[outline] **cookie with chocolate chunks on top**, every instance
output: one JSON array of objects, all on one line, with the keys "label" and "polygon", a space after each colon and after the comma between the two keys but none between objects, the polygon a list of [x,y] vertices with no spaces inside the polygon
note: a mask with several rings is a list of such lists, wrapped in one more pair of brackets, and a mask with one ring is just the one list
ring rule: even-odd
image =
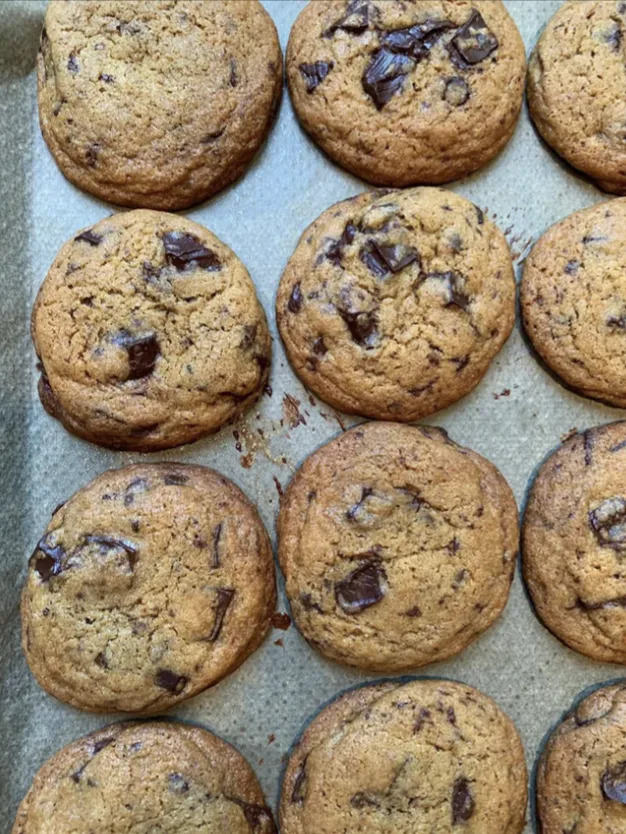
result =
[{"label": "cookie with chocolate chunks on top", "polygon": [[125,722],[108,726],[68,744],[42,765],[19,808],[11,834],[59,834],[70,831],[115,834],[158,830],[160,834],[193,834],[217,831],[235,834],[277,834],[274,819],[254,772],[242,755],[230,745],[201,727],[161,722]]},{"label": "cookie with chocolate chunks on top", "polygon": [[549,228],[536,243],[525,262],[520,294],[521,309],[525,330],[541,358],[566,384],[581,394],[622,408],[626,407],[626,197],[598,204],[570,215]]},{"label": "cookie with chocolate chunks on top", "polygon": [[114,215],[77,234],[61,248],[39,292],[32,312],[32,335],[41,374],[38,393],[46,410],[72,432],[88,440],[113,448],[146,451],[162,449],[193,441],[219,429],[226,422],[246,410],[261,394],[269,373],[271,340],[264,314],[248,272],[233,252],[207,229],[178,215],[142,210]]},{"label": "cookie with chocolate chunks on top", "polygon": [[374,418],[409,422],[420,419],[457,401],[476,386],[511,332],[515,315],[515,283],[510,253],[504,236],[478,207],[454,193],[434,188],[419,188],[400,191],[367,192],[331,206],[305,230],[281,278],[276,301],[277,324],[289,359],[298,376],[315,394],[338,410]]},{"label": "cookie with chocolate chunks on top", "polygon": [[54,511],[51,521],[31,555],[22,596],[22,645],[29,665],[38,682],[52,695],[78,708],[96,712],[156,713],[197,694],[232,672],[259,646],[270,626],[276,600],[272,548],[256,509],[233,483],[214,471],[200,466],[163,463],[134,465],[100,475]]},{"label": "cookie with chocolate chunks on top", "polygon": [[622,834],[626,817],[626,685],[621,683],[600,688],[583,698],[554,730],[547,743],[539,763],[537,777],[537,811],[543,834],[562,834],[569,831],[579,834]]},{"label": "cookie with chocolate chunks on top", "polygon": [[331,158],[363,179],[379,185],[400,186],[443,183],[466,175],[486,165],[505,145],[513,134],[521,107],[526,66],[524,47],[518,31],[501,0],[455,0],[451,2],[424,0],[313,0],[303,9],[292,28],[287,50],[286,69],[290,93],[297,116],[310,135]]},{"label": "cookie with chocolate chunks on top", "polygon": [[39,115],[43,136],[62,173],[78,187],[118,205],[166,210],[182,209],[208,198],[234,181],[245,171],[270,129],[282,90],[282,53],[273,20],[258,0],[210,0],[204,3],[191,0],[51,0],[46,10],[37,65]]},{"label": "cookie with chocolate chunks on top", "polygon": [[361,834],[431,832],[449,834],[464,831],[474,834],[520,834],[525,822],[527,775],[521,738],[509,717],[488,696],[464,684],[434,679],[369,684],[343,694],[326,707],[311,721],[291,753],[283,781],[280,804],[280,827],[282,834]]},{"label": "cookie with chocolate chunks on top", "polygon": [[516,504],[508,485],[496,468],[481,456],[452,442],[441,429],[375,422],[362,424],[327,443],[307,458],[285,491],[277,523],[279,559],[295,624],[313,647],[332,660],[380,672],[402,672],[455,655],[485,631],[499,616],[507,601],[514,570],[518,536]]},{"label": "cookie with chocolate chunks on top", "polygon": [[522,541],[524,576],[537,613],[547,627],[568,646],[596,660],[619,663],[626,663],[626,439],[626,422],[620,421],[584,431],[567,440],[544,461],[531,488],[524,519]]}]

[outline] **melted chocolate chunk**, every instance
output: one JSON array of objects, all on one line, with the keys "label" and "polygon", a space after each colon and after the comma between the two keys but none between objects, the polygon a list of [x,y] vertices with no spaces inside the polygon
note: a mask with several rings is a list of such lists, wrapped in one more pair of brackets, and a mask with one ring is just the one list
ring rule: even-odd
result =
[{"label": "melted chocolate chunk", "polygon": [[163,477],[163,481],[165,485],[171,485],[182,486],[188,482],[188,477],[182,474],[174,472],[170,472]]},{"label": "melted chocolate chunk", "polygon": [[623,35],[622,27],[616,21],[611,30],[605,35],[604,40],[615,52],[619,52],[622,43]]},{"label": "melted chocolate chunk", "polygon": [[174,266],[177,271],[184,271],[189,268],[202,268],[208,271],[219,271],[222,265],[216,253],[204,246],[197,237],[183,232],[166,232],[162,237],[168,265]]},{"label": "melted chocolate chunk", "polygon": [[238,79],[237,64],[235,59],[231,59],[230,64],[230,73],[229,82],[231,87],[235,88],[238,84]]},{"label": "melted chocolate chunk", "polygon": [[413,732],[416,733],[420,731],[426,722],[431,716],[430,709],[423,707],[421,707],[418,715],[414,723]]},{"label": "melted chocolate chunk", "polygon": [[415,262],[419,263],[419,253],[415,248],[401,244],[390,245],[381,243],[375,240],[370,240],[370,244],[376,252],[380,261],[384,264],[387,269],[394,273],[398,273],[407,266]]},{"label": "melted chocolate chunk", "polygon": [[310,64],[304,63],[300,64],[298,68],[304,79],[306,86],[307,93],[312,93],[327,76],[334,66],[334,62],[319,61]]},{"label": "melted chocolate chunk", "polygon": [[168,777],[168,789],[174,793],[181,794],[188,793],[190,788],[189,784],[181,773],[171,773]]},{"label": "melted chocolate chunk", "polygon": [[346,324],[353,340],[358,344],[367,349],[373,347],[377,336],[377,320],[374,312],[351,312],[338,308],[338,312]]},{"label": "melted chocolate chunk", "polygon": [[564,272],[569,275],[573,276],[577,274],[580,266],[580,262],[576,260],[569,260],[565,267]]},{"label": "melted chocolate chunk", "polygon": [[626,448],[626,440],[624,440],[610,447],[608,451],[611,453],[614,453],[623,449]]},{"label": "melted chocolate chunk", "polygon": [[377,562],[370,562],[354,570],[344,579],[335,584],[335,593],[336,601],[346,614],[357,614],[382,600],[384,596],[384,592],[381,586],[381,579],[385,577],[381,567]]},{"label": "melted chocolate chunk", "polygon": [[79,73],[80,67],[75,54],[73,52],[68,59],[67,66],[69,71],[73,74]]},{"label": "melted chocolate chunk", "polygon": [[217,591],[217,602],[214,625],[208,639],[212,642],[217,640],[221,632],[223,626],[223,622],[228,609],[231,604],[235,594],[235,589],[219,588]]},{"label": "melted chocolate chunk", "polygon": [[371,60],[362,77],[362,85],[364,90],[373,100],[378,110],[382,110],[395,94],[402,90],[406,76],[415,65],[415,60],[405,55],[396,53],[384,46],[373,53]]},{"label": "melted chocolate chunk", "polygon": [[91,229],[87,229],[79,234],[74,239],[75,242],[85,242],[93,246],[97,246],[102,242],[103,236],[96,233]]},{"label": "melted chocolate chunk", "polygon": [[622,314],[621,316],[610,316],[606,318],[606,325],[611,328],[621,330],[626,330],[626,314]]},{"label": "melted chocolate chunk", "polygon": [[134,380],[143,378],[150,375],[153,371],[160,354],[160,349],[158,341],[154,333],[143,336],[133,336],[128,331],[123,331],[112,341],[125,349],[128,355],[128,371],[127,380]]},{"label": "melted chocolate chunk", "polygon": [[610,547],[616,550],[626,550],[626,499],[620,496],[615,496],[605,500],[588,514],[589,524],[598,542],[602,546]]},{"label": "melted chocolate chunk", "polygon": [[499,43],[494,33],[489,30],[480,12],[473,10],[468,20],[458,31],[448,45],[448,49],[451,59],[459,68],[464,69],[481,62],[497,49]]},{"label": "melted chocolate chunk", "polygon": [[291,796],[291,802],[295,804],[301,804],[304,802],[306,795],[306,757],[299,767],[297,773],[294,783]]},{"label": "melted chocolate chunk", "polygon": [[622,761],[604,772],[601,779],[601,788],[605,799],[626,805],[626,761]]},{"label": "melted chocolate chunk", "polygon": [[352,522],[355,521],[357,515],[366,499],[372,495],[374,491],[371,487],[362,487],[361,497],[359,501],[347,510],[345,514],[347,520]]},{"label": "melted chocolate chunk", "polygon": [[114,83],[114,78],[112,75],[105,73],[101,73],[99,76],[99,80],[100,80],[107,84]]},{"label": "melted chocolate chunk", "polygon": [[85,544],[98,546],[103,554],[112,550],[123,550],[127,558],[129,572],[133,571],[136,563],[138,550],[137,546],[130,542],[112,537],[99,535],[89,535],[85,537]]},{"label": "melted chocolate chunk", "polygon": [[223,523],[221,522],[213,529],[213,553],[211,566],[214,570],[220,567],[220,543],[223,527]]},{"label": "melted chocolate chunk", "polygon": [[53,534],[47,533],[39,542],[30,559],[30,564],[39,575],[43,582],[47,582],[50,578],[59,574],[63,571],[63,559],[67,553],[61,545],[54,545],[49,542]]},{"label": "melted chocolate chunk", "polygon": [[583,439],[584,453],[585,465],[587,466],[591,465],[593,457],[593,447],[594,445],[593,436],[588,430],[583,433]]},{"label": "melted chocolate chunk", "polygon": [[475,808],[475,804],[468,780],[463,777],[458,777],[454,784],[451,802],[452,806],[452,821],[454,825],[468,821],[473,815]]},{"label": "melted chocolate chunk", "polygon": [[91,755],[94,756],[113,743],[115,739],[112,737],[106,737],[99,740],[93,744],[91,751]]},{"label": "melted chocolate chunk", "polygon": [[472,300],[458,288],[463,278],[458,273],[451,271],[442,273],[437,272],[429,273],[426,277],[429,279],[441,280],[444,284],[446,290],[447,298],[446,306],[457,306],[466,312]]},{"label": "melted chocolate chunk", "polygon": [[94,657],[94,661],[100,668],[107,669],[109,668],[108,662],[104,653],[105,652],[100,652]]},{"label": "melted chocolate chunk", "polygon": [[326,258],[337,266],[340,266],[343,258],[343,252],[346,247],[352,243],[357,232],[357,229],[350,220],[346,225],[339,240],[334,241],[326,253]]},{"label": "melted chocolate chunk", "polygon": [[323,336],[319,336],[314,342],[312,348],[314,354],[319,357],[324,356],[327,352],[327,348],[324,341]]},{"label": "melted chocolate chunk", "polygon": [[135,478],[126,487],[123,501],[125,506],[129,506],[134,503],[135,497],[136,495],[145,491],[148,489],[148,481],[144,478]]},{"label": "melted chocolate chunk", "polygon": [[389,274],[389,269],[386,264],[385,261],[374,246],[371,240],[365,246],[361,248],[359,255],[360,259],[374,276],[378,278],[382,278]]},{"label": "melted chocolate chunk", "polygon": [[85,157],[87,164],[91,167],[96,167],[99,153],[101,148],[100,144],[96,143],[91,143],[87,148],[85,152]]},{"label": "melted chocolate chunk", "polygon": [[348,5],[347,13],[323,32],[323,37],[332,37],[337,30],[341,30],[353,35],[358,35],[367,30],[369,22],[369,7],[367,3],[358,4],[353,2]]},{"label": "melted chocolate chunk", "polygon": [[444,100],[453,106],[457,107],[466,103],[470,96],[470,89],[465,80],[457,76],[447,80],[443,95]]},{"label": "melted chocolate chunk", "polygon": [[228,801],[236,804],[242,808],[246,820],[249,826],[255,831],[262,825],[266,826],[267,834],[276,834],[276,828],[271,810],[267,807],[249,803],[234,797],[227,796]]},{"label": "melted chocolate chunk", "polygon": [[380,807],[380,803],[375,799],[370,797],[366,794],[362,792],[358,792],[351,797],[350,804],[354,807],[358,809],[362,809],[366,807]]},{"label": "melted chocolate chunk", "polygon": [[474,207],[476,211],[478,223],[479,225],[483,225],[484,223],[484,213],[480,207],[476,206],[474,206]]},{"label": "melted chocolate chunk", "polygon": [[296,283],[293,288],[287,305],[289,311],[294,314],[299,313],[302,307],[303,298],[300,286],[300,283]]},{"label": "melted chocolate chunk", "polygon": [[182,692],[188,682],[188,678],[182,675],[178,675],[170,669],[159,669],[155,677],[155,681],[158,686],[172,693],[179,694]]},{"label": "melted chocolate chunk", "polygon": [[380,35],[381,44],[395,52],[411,57],[417,62],[423,59],[441,36],[449,29],[454,28],[454,24],[447,20],[428,20],[408,28],[387,31]]},{"label": "melted chocolate chunk", "polygon": [[313,610],[319,613],[323,613],[323,610],[319,604],[313,601],[312,597],[310,593],[302,593],[300,596],[300,602],[303,608],[308,611],[312,611]]}]

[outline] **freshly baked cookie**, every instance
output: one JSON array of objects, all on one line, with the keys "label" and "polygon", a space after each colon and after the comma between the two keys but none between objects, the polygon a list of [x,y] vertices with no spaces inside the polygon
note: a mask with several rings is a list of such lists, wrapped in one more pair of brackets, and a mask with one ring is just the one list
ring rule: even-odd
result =
[{"label": "freshly baked cookie", "polygon": [[499,0],[316,0],[305,7],[293,26],[287,51],[287,76],[294,109],[305,128],[328,155],[348,170],[375,184],[399,186],[444,182],[464,176],[487,164],[504,146],[513,134],[521,107],[526,63],[523,43],[516,26]]},{"label": "freshly baked cookie", "polygon": [[47,8],[38,61],[38,88],[40,123],[43,135],[62,172],[75,185],[105,200],[122,205],[161,209],[181,209],[208,198],[242,174],[270,128],[282,86],[282,56],[274,23],[257,0],[52,0]]},{"label": "freshly baked cookie", "polygon": [[597,660],[626,663],[626,422],[616,422],[580,433],[564,443],[542,465],[530,492],[523,525],[523,553],[524,575],[537,612],[548,628],[570,647]]},{"label": "freshly baked cookie", "polygon": [[598,689],[579,703],[557,728],[550,737],[539,764],[537,780],[537,808],[543,834],[622,834],[626,829],[626,685],[621,684]]},{"label": "freshly baked cookie", "polygon": [[515,286],[510,254],[505,238],[476,206],[456,194],[432,187],[393,192],[367,192],[330,207],[306,229],[281,278],[276,305],[278,326],[290,360],[299,378],[321,398],[337,409],[378,419],[414,421],[454,403],[477,385],[510,333],[514,322]]},{"label": "freshly baked cookie", "polygon": [[527,90],[530,113],[538,130],[548,144],[573,166],[593,178],[598,186],[607,192],[626,194],[626,45],[623,40],[626,29],[626,0],[568,0],[559,9],[546,26],[530,59]]},{"label": "freshly baked cookie", "polygon": [[444,430],[380,422],[362,424],[326,444],[306,460],[285,491],[278,520],[279,557],[295,622],[312,645],[325,655],[340,662],[382,672],[403,671],[452,656],[463,649],[494,622],[506,604],[513,574],[518,535],[516,503],[509,487],[495,467],[481,456],[450,441]]},{"label": "freshly baked cookie", "polygon": [[325,708],[310,724],[291,755],[284,778],[280,808],[281,834],[378,834],[383,831],[404,834],[419,832],[482,834],[519,834],[524,826],[527,776],[522,745],[513,723],[488,696],[464,684],[439,680],[414,680],[407,683],[387,682],[352,690]]},{"label": "freshly baked cookie", "polygon": [[132,834],[157,831],[161,834],[196,834],[200,832],[228,832],[232,834],[277,834],[274,821],[254,772],[246,760],[231,746],[200,727],[163,722],[113,724],[71,743],[47,761],[38,772],[29,791],[19,807],[12,834],[61,834],[65,832],[89,832],[93,834]]},{"label": "freshly baked cookie", "polygon": [[122,711],[149,714],[159,712],[213,685],[240,665],[263,642],[276,603],[272,551],[265,529],[254,507],[234,484],[216,472],[201,466],[164,463],[135,465],[103,473],[55,510],[47,529],[31,557],[22,598],[22,645],[30,667],[41,686],[54,696],[81,709],[100,712]]},{"label": "freshly baked cookie", "polygon": [[177,215],[139,210],[110,216],[68,241],[60,250],[38,294],[32,314],[32,338],[41,363],[40,396],[45,409],[78,436],[113,448],[149,451],[191,442],[216,430],[249,407],[263,391],[270,363],[271,341],[265,317],[248,272],[233,252],[207,229]]},{"label": "freshly baked cookie", "polygon": [[626,199],[616,199],[575,213],[550,228],[539,240],[526,260],[521,288],[521,306],[525,328],[538,353],[556,374],[581,394],[626,408]]}]

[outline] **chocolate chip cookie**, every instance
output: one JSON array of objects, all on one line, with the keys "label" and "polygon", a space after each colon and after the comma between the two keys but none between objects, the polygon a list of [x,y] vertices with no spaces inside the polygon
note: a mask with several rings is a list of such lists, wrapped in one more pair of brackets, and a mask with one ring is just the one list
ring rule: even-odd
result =
[{"label": "chocolate chip cookie", "polygon": [[399,186],[444,182],[461,177],[484,166],[505,146],[514,131],[521,107],[526,64],[524,48],[519,32],[500,0],[383,0],[316,0],[305,7],[294,24],[287,49],[286,70],[292,101],[301,123],[325,152],[346,169],[375,184]]},{"label": "chocolate chip cookie", "polygon": [[43,688],[56,697],[79,708],[99,712],[121,711],[148,714],[159,712],[211,686],[238,667],[263,641],[276,603],[272,549],[256,509],[232,482],[210,469],[199,466],[166,463],[134,465],[102,474],[56,509],[46,531],[31,556],[22,597],[22,645],[31,670]]},{"label": "chocolate chip cookie", "polygon": [[626,45],[623,40],[626,29],[626,0],[570,0],[562,5],[546,26],[530,59],[527,96],[531,115],[537,128],[547,143],[573,166],[590,176],[601,189],[618,194],[626,194]]},{"label": "chocolate chip cookie", "polygon": [[626,199],[616,199],[575,213],[550,228],[539,240],[526,260],[521,288],[521,307],[525,328],[536,350],[552,370],[580,394],[626,408]]},{"label": "chocolate chip cookie", "polygon": [[282,88],[282,55],[273,21],[257,0],[213,0],[206,2],[183,0],[52,0],[47,7],[37,66],[40,123],[43,135],[61,171],[72,183],[101,198],[120,205],[171,210],[184,208],[215,194],[242,174],[269,130]]},{"label": "chocolate chip cookie", "polygon": [[598,689],[581,701],[551,735],[540,761],[537,780],[537,804],[542,834],[623,834],[626,823],[626,686],[622,684]]},{"label": "chocolate chip cookie", "polygon": [[309,725],[290,757],[283,784],[280,808],[281,834],[377,834],[384,831],[396,834],[466,832],[470,834],[519,834],[524,826],[527,776],[522,745],[513,723],[488,696],[464,684],[439,680],[414,680],[407,683],[393,682],[370,685],[349,692],[325,708]]},{"label": "chocolate chip cookie", "polygon": [[176,215],[138,209],[109,217],[82,231],[61,248],[37,296],[32,316],[32,335],[41,370],[39,394],[45,409],[78,436],[112,448],[145,451],[167,448],[196,440],[220,428],[225,422],[246,410],[262,392],[270,363],[271,341],[264,314],[247,270],[230,249],[204,227]]},{"label": "chocolate chip cookie", "polygon": [[262,790],[250,765],[235,749],[211,733],[198,727],[164,722],[113,724],[69,744],[46,762],[36,775],[29,791],[19,807],[12,834],[60,834],[64,832],[89,832],[93,834],[127,834],[138,832],[152,832],[162,834],[193,834],[217,831],[232,834],[277,834],[272,812],[266,805]]},{"label": "chocolate chip cookie", "polygon": [[277,323],[289,358],[299,378],[321,398],[337,409],[378,419],[414,421],[449,405],[475,388],[508,336],[514,323],[515,285],[509,249],[504,237],[476,206],[456,194],[432,187],[393,192],[367,192],[330,207],[306,229],[282,276],[276,302]]},{"label": "chocolate chip cookie", "polygon": [[285,492],[278,520],[279,557],[295,622],[308,641],[326,656],[343,663],[383,672],[403,671],[452,656],[462,650],[496,620],[506,603],[514,570],[518,534],[516,504],[508,484],[494,466],[479,455],[452,442],[443,430],[388,423],[367,423],[354,428],[317,450],[305,461]]},{"label": "chocolate chip cookie", "polygon": [[570,647],[597,660],[626,663],[626,422],[617,422],[581,432],[564,443],[543,464],[531,489],[523,525],[523,558],[525,578],[537,612],[548,628]]}]

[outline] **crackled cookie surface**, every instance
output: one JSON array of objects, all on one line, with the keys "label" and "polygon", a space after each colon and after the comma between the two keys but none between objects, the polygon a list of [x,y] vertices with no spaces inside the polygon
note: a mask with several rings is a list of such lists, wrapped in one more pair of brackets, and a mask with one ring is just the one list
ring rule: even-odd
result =
[{"label": "crackled cookie surface", "polygon": [[383,185],[403,186],[421,183],[439,183],[458,178],[483,166],[502,149],[513,133],[521,106],[525,71],[524,47],[518,30],[500,0],[349,0],[316,0],[305,7],[293,26],[287,50],[287,77],[294,106],[301,123],[319,145],[342,166],[369,181]]},{"label": "crackled cookie surface", "polygon": [[525,328],[541,358],[567,383],[582,394],[626,408],[626,199],[616,199],[575,213],[550,228],[540,239],[526,260],[521,290],[521,306]]},{"label": "crackled cookie surface", "polygon": [[526,801],[526,770],[522,745],[513,723],[488,696],[464,684],[437,680],[424,680],[405,683],[391,682],[352,690],[325,708],[309,725],[292,754],[284,778],[280,808],[281,831],[286,834],[365,834],[426,832],[480,834],[519,834],[524,826]]},{"label": "crackled cookie surface", "polygon": [[228,674],[256,649],[267,632],[276,601],[272,553],[267,535],[255,508],[234,484],[209,468],[166,463],[134,465],[102,474],[57,509],[30,559],[22,600],[22,642],[28,663],[40,684],[51,694],[75,706],[92,711],[156,713],[207,688]]},{"label": "crackled cookie surface", "polygon": [[451,404],[474,388],[507,338],[514,323],[515,284],[509,250],[505,238],[476,205],[450,192],[431,187],[403,191],[367,192],[330,207],[306,229],[281,278],[276,305],[278,326],[290,361],[303,382],[324,400],[340,410],[379,419],[413,421]]},{"label": "crackled cookie surface", "polygon": [[625,663],[626,657],[626,422],[618,422],[585,431],[562,444],[543,464],[531,490],[523,525],[523,551],[524,573],[537,612],[548,628],[573,649],[598,660]]},{"label": "crackled cookie surface", "polygon": [[233,252],[207,229],[177,215],[139,210],[112,216],[79,233],[60,250],[38,294],[32,314],[32,336],[42,370],[38,391],[45,408],[71,431],[91,441],[120,449],[155,450],[190,442],[218,429],[223,423],[245,410],[260,395],[269,371],[271,343],[266,320],[248,272]]},{"label": "crackled cookie surface", "polygon": [[273,21],[257,0],[86,0],[53,0],[47,7],[38,62],[39,115],[43,135],[62,172],[76,185],[108,201],[129,206],[164,209],[179,209],[203,200],[233,181],[243,172],[268,131],[282,86],[282,55]]},{"label": "crackled cookie surface", "polygon": [[569,831],[578,834],[622,834],[626,826],[626,686],[622,684],[598,689],[581,701],[557,728],[549,739],[539,764],[537,783],[537,806],[543,834],[562,834]]},{"label": "crackled cookie surface", "polygon": [[36,775],[31,788],[20,805],[12,834],[59,834],[63,832],[89,832],[93,834],[144,834],[157,831],[161,834],[196,834],[200,832],[228,832],[232,834],[276,834],[275,824],[255,775],[248,763],[234,748],[209,732],[198,727],[159,722],[155,723],[122,723],[109,726],[71,743],[46,762]]},{"label": "crackled cookie surface", "polygon": [[620,194],[626,193],[626,61],[626,2],[622,0],[569,0],[561,6],[545,28],[530,59],[528,78],[528,100],[531,116],[544,139],[572,165],[592,177],[598,186],[607,191]]},{"label": "crackled cookie surface", "polygon": [[285,492],[278,521],[279,556],[293,615],[304,636],[323,654],[341,662],[378,671],[403,671],[452,656],[460,651],[494,622],[506,604],[513,573],[517,543],[517,509],[510,489],[495,467],[477,454],[454,444],[441,429],[369,422],[347,432],[316,451],[304,463]]}]

